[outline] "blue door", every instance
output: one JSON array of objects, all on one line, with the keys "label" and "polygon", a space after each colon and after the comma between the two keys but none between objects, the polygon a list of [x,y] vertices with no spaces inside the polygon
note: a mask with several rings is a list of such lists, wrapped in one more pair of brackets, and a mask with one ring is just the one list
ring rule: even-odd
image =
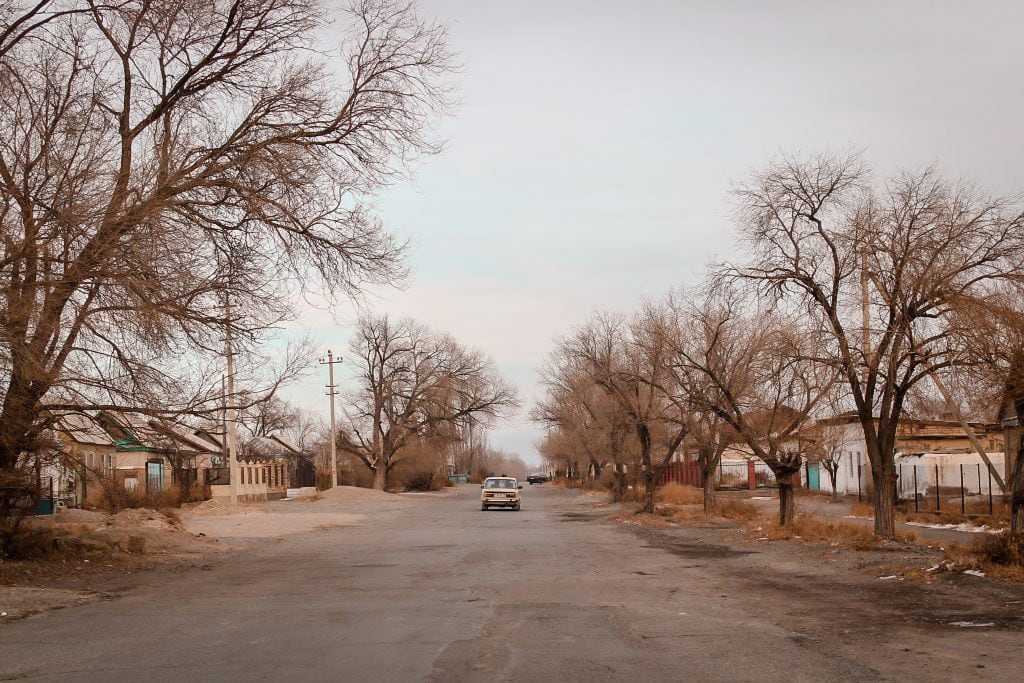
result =
[{"label": "blue door", "polygon": [[807,488],[810,490],[820,490],[820,467],[819,463],[807,463]]}]

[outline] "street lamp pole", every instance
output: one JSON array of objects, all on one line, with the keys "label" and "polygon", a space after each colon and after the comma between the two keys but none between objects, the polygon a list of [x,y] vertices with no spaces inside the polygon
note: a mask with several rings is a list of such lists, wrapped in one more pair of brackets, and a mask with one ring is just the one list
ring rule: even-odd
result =
[{"label": "street lamp pole", "polygon": [[343,361],[340,357],[335,361],[332,351],[328,349],[326,362],[323,358],[319,360],[320,364],[327,365],[329,382],[327,386],[327,394],[329,398],[330,431],[331,477],[331,484],[332,488],[338,487],[337,474],[336,435],[335,402],[334,396],[337,396],[336,386],[334,382],[333,369],[334,365]]}]

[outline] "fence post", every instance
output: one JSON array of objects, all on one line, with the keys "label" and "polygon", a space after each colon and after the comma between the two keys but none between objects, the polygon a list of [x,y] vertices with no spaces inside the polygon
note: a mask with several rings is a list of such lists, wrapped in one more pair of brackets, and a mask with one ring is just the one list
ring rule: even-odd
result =
[{"label": "fence post", "polygon": [[965,498],[964,483],[963,464],[961,463],[959,467],[960,472],[961,494],[961,514],[964,515],[965,513]]},{"label": "fence post", "polygon": [[898,504],[902,499],[900,492],[901,488],[903,479],[902,470],[902,462],[898,466],[897,480],[896,485],[896,499]]},{"label": "fence post", "polygon": [[915,513],[919,512],[918,493],[918,483],[917,470],[917,466],[915,463],[913,472],[914,486],[914,501]]},{"label": "fence post", "polygon": [[858,464],[857,474],[858,484],[858,501],[862,503],[862,465]]},{"label": "fence post", "polygon": [[756,480],[756,466],[754,460],[747,460],[748,490],[753,491],[757,489]]},{"label": "fence post", "polygon": [[939,513],[941,512],[940,490],[939,467],[937,463],[935,465],[935,481],[936,503],[936,512]]},{"label": "fence post", "polygon": [[992,473],[990,468],[987,468],[988,478],[989,508],[990,516],[994,516],[993,498],[992,487]]}]

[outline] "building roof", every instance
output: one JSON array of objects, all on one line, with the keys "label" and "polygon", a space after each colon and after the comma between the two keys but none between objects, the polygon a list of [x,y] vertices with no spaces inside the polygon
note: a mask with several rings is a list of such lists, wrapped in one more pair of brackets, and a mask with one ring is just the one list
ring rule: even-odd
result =
[{"label": "building roof", "polygon": [[76,413],[65,413],[58,417],[56,427],[60,432],[78,443],[102,446],[115,446],[115,440],[94,418],[86,413]]},{"label": "building roof", "polygon": [[102,411],[96,417],[114,439],[119,450],[128,451],[190,451],[200,453],[220,453],[220,446],[194,433],[194,429],[173,422],[135,413]]},{"label": "building roof", "polygon": [[301,453],[302,449],[297,446],[285,437],[274,434],[269,437],[269,438],[277,442],[290,452],[297,455]]}]

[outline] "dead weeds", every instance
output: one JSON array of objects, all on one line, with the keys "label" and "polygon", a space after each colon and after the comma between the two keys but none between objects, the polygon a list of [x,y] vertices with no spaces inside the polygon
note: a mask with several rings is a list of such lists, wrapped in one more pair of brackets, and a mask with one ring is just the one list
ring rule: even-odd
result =
[{"label": "dead weeds", "polygon": [[942,561],[935,567],[930,568],[931,572],[971,573],[1002,581],[1017,583],[1024,583],[1024,534],[1005,532],[965,544],[953,543],[945,546]]},{"label": "dead weeds", "polygon": [[658,503],[670,505],[686,505],[703,504],[703,490],[697,487],[685,485],[674,482],[666,484],[658,489],[656,498]]},{"label": "dead weeds", "polygon": [[715,524],[715,518],[740,521],[750,521],[762,519],[762,512],[753,504],[741,499],[718,497],[712,504],[710,514],[705,514],[702,507],[695,507],[676,511],[671,514],[671,520],[686,526],[701,527]]},{"label": "dead weeds", "polygon": [[609,520],[618,523],[649,528],[670,528],[678,525],[663,516],[655,514],[638,513],[627,511],[621,511],[608,517]]}]

